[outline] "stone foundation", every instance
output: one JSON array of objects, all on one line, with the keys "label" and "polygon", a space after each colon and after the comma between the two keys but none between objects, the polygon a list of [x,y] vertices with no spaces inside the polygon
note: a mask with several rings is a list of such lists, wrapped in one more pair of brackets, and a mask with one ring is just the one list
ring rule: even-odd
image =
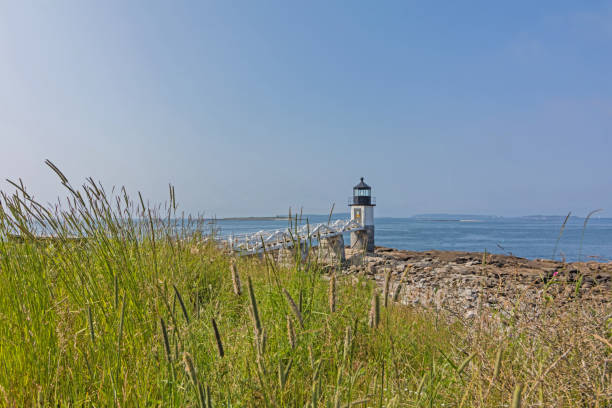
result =
[{"label": "stone foundation", "polygon": [[[289,248],[283,248],[279,249],[277,255],[276,259],[279,264],[285,266],[289,266],[294,264],[295,260],[295,255],[296,247],[291,247]],[[308,247],[307,243],[300,243],[300,254],[301,262],[305,261],[308,255]]]},{"label": "stone foundation", "polygon": [[343,263],[345,260],[345,255],[344,240],[343,236],[340,234],[335,236],[321,239],[317,251],[318,259],[322,262],[330,264],[334,264]]},{"label": "stone foundation", "polygon": [[351,249],[354,251],[364,251],[369,253],[373,253],[375,249],[374,241],[375,231],[374,226],[365,226],[363,230],[354,231],[350,233],[351,241]]}]

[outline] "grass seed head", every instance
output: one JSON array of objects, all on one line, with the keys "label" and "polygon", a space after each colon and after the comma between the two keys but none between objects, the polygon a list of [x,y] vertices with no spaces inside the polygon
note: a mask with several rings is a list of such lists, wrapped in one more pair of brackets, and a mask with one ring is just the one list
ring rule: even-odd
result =
[{"label": "grass seed head", "polygon": [[222,359],[224,356],[224,350],[221,339],[217,324],[215,319],[213,317],[212,319],[212,324],[219,355]]},{"label": "grass seed head", "polygon": [[352,345],[352,330],[350,326],[347,326],[345,330],[344,346],[343,351],[343,360],[346,360],[350,354],[350,352]]}]

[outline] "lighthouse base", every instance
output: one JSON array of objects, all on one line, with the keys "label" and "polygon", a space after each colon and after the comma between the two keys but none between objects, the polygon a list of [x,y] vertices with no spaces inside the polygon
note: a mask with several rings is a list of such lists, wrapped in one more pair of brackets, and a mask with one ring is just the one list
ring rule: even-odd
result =
[{"label": "lighthouse base", "polygon": [[363,230],[354,231],[350,233],[351,248],[354,250],[369,252],[374,252],[375,245],[374,244],[375,229],[374,226],[365,226]]},{"label": "lighthouse base", "polygon": [[297,261],[300,263],[304,263],[308,256],[308,252],[309,248],[306,242],[301,242],[299,246],[299,250],[295,247],[282,248],[278,250],[278,253],[276,259],[278,264],[284,266],[289,267],[294,265]]},{"label": "lighthouse base", "polygon": [[325,238],[321,238],[318,249],[318,256],[319,260],[328,263],[332,264],[343,263],[345,260],[345,255],[344,240],[342,234]]}]

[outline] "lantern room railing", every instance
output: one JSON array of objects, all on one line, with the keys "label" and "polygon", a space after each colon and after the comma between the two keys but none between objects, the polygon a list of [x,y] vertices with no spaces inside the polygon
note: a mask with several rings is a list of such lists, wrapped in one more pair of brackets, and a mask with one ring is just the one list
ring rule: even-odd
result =
[{"label": "lantern room railing", "polygon": [[372,196],[352,196],[347,199],[348,206],[349,205],[376,205],[376,197]]}]

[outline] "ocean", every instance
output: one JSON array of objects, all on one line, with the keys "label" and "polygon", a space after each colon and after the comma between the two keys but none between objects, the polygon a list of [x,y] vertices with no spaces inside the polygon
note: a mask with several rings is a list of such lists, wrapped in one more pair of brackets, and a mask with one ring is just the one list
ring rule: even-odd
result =
[{"label": "ocean", "polygon": [[[605,262],[612,260],[612,218],[603,218],[591,217],[583,234],[584,218],[570,217],[555,249],[565,216],[548,216],[506,217],[438,214],[399,218],[382,217],[375,219],[375,243],[379,246],[419,251],[432,250],[445,250],[481,252],[485,250],[490,253],[509,254],[530,259],[547,258],[564,259],[568,261],[587,260],[595,260]],[[289,221],[278,219],[221,219],[215,221],[215,227],[223,236],[287,228]],[[301,222],[314,224],[328,221],[328,215],[304,215]],[[349,214],[335,214],[331,220],[349,218]],[[345,234],[345,243],[349,245],[349,235]]]}]

